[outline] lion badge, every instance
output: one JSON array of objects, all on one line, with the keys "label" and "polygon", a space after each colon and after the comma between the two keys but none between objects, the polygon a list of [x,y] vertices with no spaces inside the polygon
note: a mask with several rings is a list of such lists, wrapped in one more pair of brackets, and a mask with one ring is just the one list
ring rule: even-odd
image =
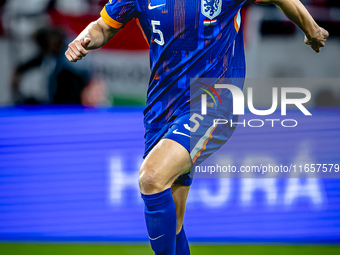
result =
[{"label": "lion badge", "polygon": [[201,0],[201,11],[203,15],[211,20],[213,19],[221,13],[222,1],[223,0]]}]

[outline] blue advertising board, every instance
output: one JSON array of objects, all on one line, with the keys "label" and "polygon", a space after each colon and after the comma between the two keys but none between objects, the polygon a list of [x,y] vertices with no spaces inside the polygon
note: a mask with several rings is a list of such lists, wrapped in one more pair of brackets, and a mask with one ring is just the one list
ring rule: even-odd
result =
[{"label": "blue advertising board", "polygon": [[[0,241],[148,241],[143,212],[144,208],[138,186],[138,171],[143,159],[144,141],[143,115],[141,108],[100,108],[0,108]],[[333,178],[305,178],[305,174],[298,171],[279,179],[275,174],[268,178],[229,178],[225,176],[213,178],[197,175],[190,191],[184,225],[190,241],[204,242],[283,243],[340,243],[340,181],[334,172]],[[319,110],[313,109],[313,116],[304,116],[297,112],[291,112],[289,118],[299,120],[295,128],[273,127],[268,124],[260,128],[239,125],[230,141],[207,162],[239,167],[250,165],[294,165],[298,166],[325,164],[327,168],[340,163],[340,109]],[[279,114],[271,118],[280,119]]]}]

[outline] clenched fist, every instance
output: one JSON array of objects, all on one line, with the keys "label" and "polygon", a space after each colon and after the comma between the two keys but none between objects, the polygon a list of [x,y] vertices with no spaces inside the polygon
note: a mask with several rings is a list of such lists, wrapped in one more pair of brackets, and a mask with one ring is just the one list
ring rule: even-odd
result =
[{"label": "clenched fist", "polygon": [[308,39],[305,35],[305,44],[309,45],[316,53],[318,53],[320,52],[320,48],[325,46],[325,43],[329,35],[328,31],[320,27],[320,28],[316,36],[312,38]]},{"label": "clenched fist", "polygon": [[84,39],[77,40],[77,39],[68,45],[68,48],[66,52],[65,51],[65,55],[70,62],[76,62],[79,60],[80,60],[88,54],[87,48],[91,41],[91,38],[82,38]]}]

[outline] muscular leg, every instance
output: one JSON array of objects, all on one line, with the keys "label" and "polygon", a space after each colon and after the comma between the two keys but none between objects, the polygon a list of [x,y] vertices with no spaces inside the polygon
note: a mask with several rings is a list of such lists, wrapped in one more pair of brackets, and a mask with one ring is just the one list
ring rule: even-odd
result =
[{"label": "muscular leg", "polygon": [[[176,255],[176,240],[177,214],[174,200],[170,189],[175,180],[184,172],[191,167],[191,160],[188,152],[181,144],[169,139],[163,139],[155,146],[146,158],[141,167],[139,180],[141,191],[145,204],[145,215],[148,232],[152,248],[156,254],[171,255]],[[179,215],[184,215],[185,204],[186,198],[183,205],[183,199],[177,199],[183,189],[175,188],[174,196],[177,200],[177,204]]]},{"label": "muscular leg", "polygon": [[190,251],[188,242],[185,233],[183,225],[184,214],[185,212],[186,203],[190,187],[191,186],[187,186],[173,185],[171,189],[176,208],[177,219],[176,240],[176,255],[190,255]]},{"label": "muscular leg", "polygon": [[158,193],[167,189],[171,187],[173,183],[177,178],[181,174],[191,167],[191,161],[189,153],[183,146],[176,142],[172,140],[168,139],[162,139],[151,151],[144,161],[141,167],[140,172],[139,181],[140,187],[142,194],[153,194]]},{"label": "muscular leg", "polygon": [[172,195],[175,203],[176,208],[177,222],[176,234],[179,234],[180,230],[181,231],[183,224],[184,215],[186,206],[186,203],[188,195],[190,188],[190,186],[184,186],[176,185],[174,184],[171,188]]}]

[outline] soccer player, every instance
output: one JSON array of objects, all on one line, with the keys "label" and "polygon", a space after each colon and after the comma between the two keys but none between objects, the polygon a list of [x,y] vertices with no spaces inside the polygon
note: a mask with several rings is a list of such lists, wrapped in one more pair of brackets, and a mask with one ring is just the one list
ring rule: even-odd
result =
[{"label": "soccer player", "polygon": [[[245,62],[241,12],[242,5],[249,3],[274,4],[305,33],[305,42],[316,52],[320,52],[320,47],[324,47],[328,34],[323,28],[319,27],[299,0],[110,0],[101,13],[101,18],[91,23],[69,46],[65,56],[72,62],[76,62],[86,56],[89,50],[100,48],[132,19],[136,18],[150,47],[150,57],[151,75],[147,95],[147,105],[144,111],[145,141],[145,159],[140,170],[139,184],[145,205],[145,218],[150,241],[154,254],[175,255],[190,255],[188,242],[183,227],[183,220],[188,193],[192,182],[191,168],[200,163],[224,144],[232,134],[235,128],[215,127],[207,124],[206,118],[197,113],[190,114],[190,110],[200,107],[198,95],[190,95],[191,79],[211,78],[220,79],[238,78],[242,80],[245,76]],[[215,116],[225,119],[234,119],[232,108],[232,98],[228,90],[216,90],[207,84],[201,84],[212,91],[219,99],[224,99],[223,104],[210,105],[215,111]],[[242,82],[236,86],[244,87]]]}]

